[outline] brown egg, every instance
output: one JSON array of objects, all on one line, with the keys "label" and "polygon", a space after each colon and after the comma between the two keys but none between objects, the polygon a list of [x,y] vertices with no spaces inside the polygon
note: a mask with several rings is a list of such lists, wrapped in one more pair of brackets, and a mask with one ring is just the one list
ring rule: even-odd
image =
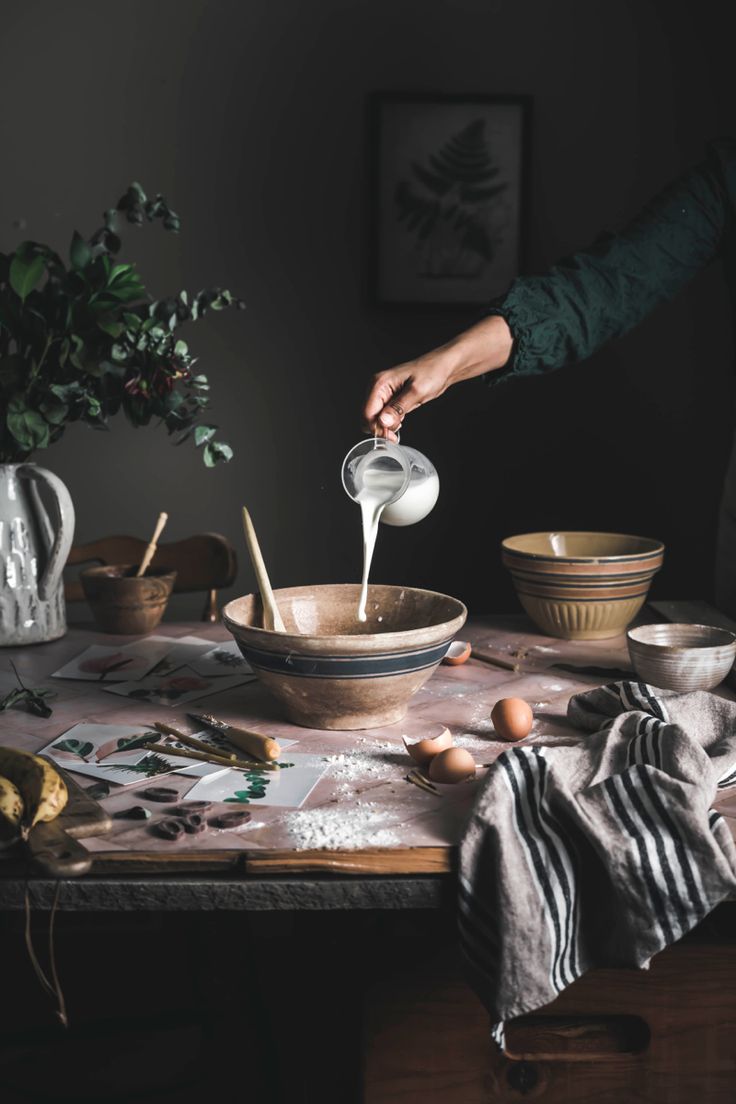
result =
[{"label": "brown egg", "polygon": [[491,714],[491,719],[497,735],[502,739],[510,741],[520,741],[530,734],[533,723],[533,712],[527,702],[519,698],[504,698],[496,702]]},{"label": "brown egg", "polygon": [[471,643],[466,641],[461,641],[457,640],[452,642],[446,654],[443,658],[441,662],[446,665],[460,665],[466,662],[469,658],[471,654]]},{"label": "brown egg", "polygon": [[406,749],[411,758],[421,767],[429,763],[436,755],[452,746],[453,740],[448,728],[444,728],[437,736],[423,739],[413,742],[407,741],[406,737],[403,738]]},{"label": "brown egg", "polygon": [[441,752],[432,759],[429,765],[429,778],[435,782],[447,784],[459,783],[475,775],[476,766],[471,753],[462,748],[452,747]]}]

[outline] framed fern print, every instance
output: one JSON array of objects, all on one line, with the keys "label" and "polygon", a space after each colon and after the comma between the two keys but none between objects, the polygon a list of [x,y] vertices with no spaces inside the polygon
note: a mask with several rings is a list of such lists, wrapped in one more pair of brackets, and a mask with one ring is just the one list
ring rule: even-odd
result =
[{"label": "framed fern print", "polygon": [[526,214],[528,145],[530,97],[377,93],[372,98],[373,161],[373,239],[376,299],[382,303],[426,305],[480,305],[503,293],[520,270]]}]

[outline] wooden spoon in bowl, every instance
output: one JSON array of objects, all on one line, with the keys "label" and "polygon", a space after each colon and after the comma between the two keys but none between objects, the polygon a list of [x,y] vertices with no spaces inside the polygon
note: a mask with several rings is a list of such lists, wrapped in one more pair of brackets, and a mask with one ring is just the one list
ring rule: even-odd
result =
[{"label": "wooden spoon in bowl", "polygon": [[268,630],[282,632],[286,632],[285,626],[277,606],[250,514],[245,506],[242,510],[244,532],[246,541],[259,588],[263,607],[263,627]]}]

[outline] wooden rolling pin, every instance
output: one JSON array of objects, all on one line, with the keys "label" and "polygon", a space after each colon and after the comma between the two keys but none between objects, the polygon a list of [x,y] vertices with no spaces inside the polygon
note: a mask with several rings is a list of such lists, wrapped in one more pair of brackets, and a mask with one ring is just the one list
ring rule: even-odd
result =
[{"label": "wooden rolling pin", "polygon": [[237,747],[248,754],[265,762],[270,762],[277,759],[281,753],[281,747],[275,739],[251,730],[230,725],[206,714],[201,715],[189,713],[189,718],[196,723],[204,726],[220,734]]}]

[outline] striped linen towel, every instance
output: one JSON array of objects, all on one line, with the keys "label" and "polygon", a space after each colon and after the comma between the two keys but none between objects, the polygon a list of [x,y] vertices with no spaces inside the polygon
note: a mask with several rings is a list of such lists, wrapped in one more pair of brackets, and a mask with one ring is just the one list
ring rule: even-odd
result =
[{"label": "striped linen towel", "polygon": [[571,697],[568,720],[591,734],[571,745],[511,747],[491,767],[461,843],[458,916],[460,943],[470,982],[492,1016],[494,1040],[503,1047],[503,1022],[542,1007],[588,969],[603,967],[647,967],[652,956],[681,937],[736,888],[736,848],[726,822],[711,807],[718,791],[736,784],[736,704],[705,692],[677,694],[626,680]]}]

